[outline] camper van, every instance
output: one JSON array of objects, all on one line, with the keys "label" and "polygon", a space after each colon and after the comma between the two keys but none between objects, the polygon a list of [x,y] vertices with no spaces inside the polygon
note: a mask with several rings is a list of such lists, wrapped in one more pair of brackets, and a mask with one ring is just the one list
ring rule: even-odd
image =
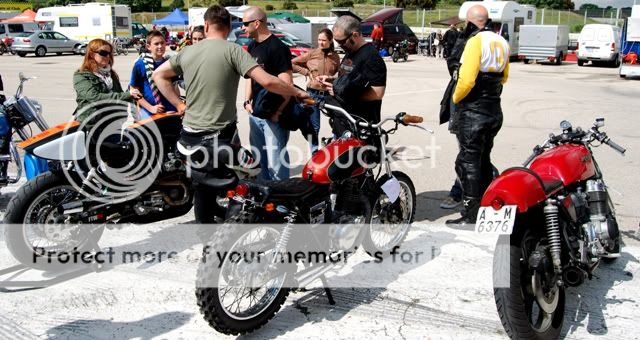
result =
[{"label": "camper van", "polygon": [[128,39],[132,38],[131,13],[130,7],[126,5],[114,5],[106,3],[88,3],[84,4],[73,4],[66,6],[61,6],[42,8],[38,10],[35,20],[38,22],[45,22],[48,29],[60,32],[70,38],[81,41],[87,42],[93,39],[100,38],[109,41],[117,37],[121,39]]},{"label": "camper van", "polygon": [[461,20],[465,20],[467,12],[470,8],[476,5],[482,5],[487,9],[491,23],[491,29],[495,32],[503,36],[509,43],[511,51],[511,56],[514,57],[518,55],[519,43],[519,33],[521,25],[534,25],[536,22],[536,11],[535,7],[528,5],[521,5],[514,1],[467,1],[461,5],[458,16]]}]

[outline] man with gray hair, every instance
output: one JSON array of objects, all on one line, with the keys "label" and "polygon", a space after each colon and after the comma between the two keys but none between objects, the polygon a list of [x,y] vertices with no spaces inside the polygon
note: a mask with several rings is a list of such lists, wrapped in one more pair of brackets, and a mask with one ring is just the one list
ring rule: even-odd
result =
[{"label": "man with gray hair", "polygon": [[[319,76],[318,79],[332,94],[338,98],[342,105],[350,114],[358,116],[370,122],[376,123],[380,121],[382,99],[385,93],[387,73],[386,66],[375,47],[371,44],[366,42],[360,31],[360,21],[350,16],[340,16],[333,27],[334,40],[339,44],[346,53],[341,63],[337,78],[330,76]],[[333,122],[334,133],[339,136],[349,127],[339,119]]]}]

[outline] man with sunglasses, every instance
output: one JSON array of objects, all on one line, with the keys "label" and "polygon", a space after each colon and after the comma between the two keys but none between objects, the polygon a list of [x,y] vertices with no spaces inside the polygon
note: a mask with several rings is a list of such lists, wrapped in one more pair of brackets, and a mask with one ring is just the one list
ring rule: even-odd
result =
[{"label": "man with sunglasses", "polygon": [[[387,73],[386,65],[375,47],[371,44],[366,42],[360,31],[360,21],[350,16],[340,16],[333,27],[334,40],[339,44],[346,53],[340,66],[337,78],[330,76],[319,76],[317,80],[327,88],[332,94],[336,96],[342,106],[350,113],[358,116],[370,122],[380,122],[382,99],[385,93]],[[350,127],[341,119],[335,119],[332,125],[335,134],[339,136]]]},{"label": "man with sunglasses", "polygon": [[[255,81],[246,81],[244,107],[250,114],[250,142],[252,147],[260,151],[261,179],[266,180],[283,180],[289,178],[289,157],[286,148],[290,132],[279,124],[279,117],[288,101],[289,97],[281,98],[262,93],[263,87]],[[248,46],[248,51],[254,59],[267,73],[277,77],[289,84],[293,84],[291,53],[289,48],[277,37],[270,32],[267,26],[267,15],[261,8],[253,6],[246,10],[243,15],[243,30],[253,40]],[[256,98],[260,95],[271,99],[262,101],[278,107],[263,108],[254,106]],[[263,113],[267,112],[275,112],[269,118]]]},{"label": "man with sunglasses", "polygon": [[[277,78],[268,74],[238,45],[226,40],[231,28],[231,16],[225,8],[215,4],[204,13],[206,39],[185,49],[171,58],[154,72],[153,77],[160,91],[184,116],[180,143],[190,149],[198,149],[209,153],[206,170],[220,156],[224,156],[216,146],[230,145],[236,134],[237,113],[236,104],[239,80],[240,76],[252,79],[274,93],[302,98],[309,98],[308,94]],[[215,215],[220,215],[225,212],[215,205],[217,191],[194,182],[194,203],[196,220],[200,223],[215,223]],[[186,104],[182,102],[173,88],[171,80],[178,75],[184,75],[186,87]]]}]

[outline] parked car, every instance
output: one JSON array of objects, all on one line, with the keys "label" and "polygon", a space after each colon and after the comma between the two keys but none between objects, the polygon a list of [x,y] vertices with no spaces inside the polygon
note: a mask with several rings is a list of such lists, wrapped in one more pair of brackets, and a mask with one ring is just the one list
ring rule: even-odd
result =
[{"label": "parked car", "polygon": [[[275,36],[279,38],[283,43],[289,47],[291,53],[291,57],[294,58],[308,52],[311,48],[299,45],[295,43],[289,38],[282,34],[275,34]],[[245,32],[244,34],[239,35],[235,42],[236,43],[242,46],[244,50],[248,50],[248,45],[254,40],[248,36]]]},{"label": "parked car", "polygon": [[147,36],[149,32],[145,26],[140,23],[136,22],[132,22],[132,35],[134,38],[143,39]]},{"label": "parked car", "polygon": [[377,23],[383,27],[383,39],[381,47],[388,49],[391,55],[394,46],[398,43],[404,40],[408,40],[408,47],[409,53],[413,54],[417,53],[418,38],[413,32],[410,27],[402,22],[402,8],[387,8],[377,12],[363,20],[361,24],[361,32],[367,41],[371,41],[370,37],[375,23]]},{"label": "parked car", "polygon": [[33,32],[25,32],[16,36],[12,45],[12,49],[21,57],[25,56],[29,53],[35,53],[36,56],[41,57],[45,56],[48,53],[55,53],[59,55],[66,52],[76,54],[81,54],[83,43],[79,41],[71,39],[60,33],[55,31],[45,31],[40,30]]},{"label": "parked car", "polygon": [[587,61],[602,62],[618,68],[620,64],[619,50],[620,48],[620,28],[611,25],[599,24],[588,24],[583,27],[578,40],[577,58],[578,65],[583,66]]}]

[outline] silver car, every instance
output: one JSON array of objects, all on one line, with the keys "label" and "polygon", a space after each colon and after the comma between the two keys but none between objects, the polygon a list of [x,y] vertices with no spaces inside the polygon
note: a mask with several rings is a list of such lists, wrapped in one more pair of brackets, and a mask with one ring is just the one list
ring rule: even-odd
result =
[{"label": "silver car", "polygon": [[11,47],[20,57],[24,57],[29,53],[35,53],[36,56],[41,57],[45,56],[48,53],[55,53],[59,55],[66,52],[75,54],[79,54],[82,46],[85,45],[81,42],[76,40],[70,39],[61,33],[53,31],[38,30],[33,32],[25,32],[16,36]]}]

